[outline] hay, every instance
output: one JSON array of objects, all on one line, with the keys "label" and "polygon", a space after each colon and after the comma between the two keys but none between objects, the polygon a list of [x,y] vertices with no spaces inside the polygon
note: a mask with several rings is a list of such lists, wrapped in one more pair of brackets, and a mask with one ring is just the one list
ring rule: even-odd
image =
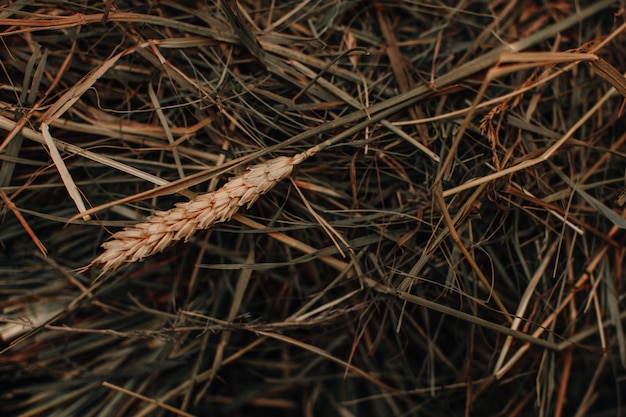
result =
[{"label": "hay", "polygon": [[[4,413],[27,416],[268,415],[621,415],[626,361],[623,302],[625,218],[624,11],[618,1],[544,2],[418,2],[298,1],[142,2],[138,1],[58,2],[9,1],[0,10],[0,165],[1,224],[0,229],[0,401]],[[222,223],[178,236],[185,239],[136,263],[98,267],[104,241],[188,205],[199,195],[215,196],[249,170],[309,152],[270,185],[242,200],[248,211],[229,210]]]}]

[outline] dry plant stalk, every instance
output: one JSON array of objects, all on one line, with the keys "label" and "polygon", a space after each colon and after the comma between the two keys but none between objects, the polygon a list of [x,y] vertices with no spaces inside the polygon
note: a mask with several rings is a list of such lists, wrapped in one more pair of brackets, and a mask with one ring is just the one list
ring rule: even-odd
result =
[{"label": "dry plant stalk", "polygon": [[259,197],[272,189],[277,183],[290,176],[296,166],[318,151],[319,147],[314,147],[293,157],[281,156],[248,168],[245,172],[232,178],[218,190],[201,195],[191,201],[176,204],[174,208],[167,211],[158,211],[143,222],[127,228],[112,235],[112,239],[103,243],[104,253],[93,260],[90,266],[102,265],[102,273],[116,269],[127,263],[135,262],[162,251],[172,243],[182,239],[188,241],[197,230],[208,228],[218,223],[229,221],[234,214],[243,206],[250,207]]}]

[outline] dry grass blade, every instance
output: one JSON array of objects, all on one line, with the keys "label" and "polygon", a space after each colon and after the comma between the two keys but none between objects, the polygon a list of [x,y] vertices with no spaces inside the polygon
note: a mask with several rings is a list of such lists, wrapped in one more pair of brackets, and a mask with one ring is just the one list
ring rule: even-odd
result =
[{"label": "dry grass blade", "polygon": [[174,407],[169,406],[165,404],[160,401],[151,399],[147,397],[115,385],[108,382],[103,382],[101,386],[108,388],[121,392],[125,394],[139,399],[148,403],[153,403],[158,407],[168,411],[176,415],[186,417],[193,417],[193,415],[185,412]]},{"label": "dry grass blade", "polygon": [[9,208],[14,214],[39,250],[45,255],[47,252],[47,250],[43,244],[28,224],[22,215],[19,210],[11,200],[1,188],[0,190],[0,196],[4,202],[5,206]]},{"label": "dry grass blade", "polygon": [[[541,264],[528,284],[520,300],[520,303],[515,313],[515,318],[511,326],[511,330],[517,330],[522,322],[532,295],[535,291],[538,284],[543,275],[557,248],[557,244],[553,244],[548,251]],[[495,366],[495,372],[497,372],[503,363],[510,348],[512,340],[512,336],[508,336],[503,346]]]}]

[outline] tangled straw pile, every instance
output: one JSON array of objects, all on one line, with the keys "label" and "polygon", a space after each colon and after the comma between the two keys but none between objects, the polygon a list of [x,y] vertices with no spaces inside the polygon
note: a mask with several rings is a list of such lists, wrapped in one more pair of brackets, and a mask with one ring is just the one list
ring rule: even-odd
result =
[{"label": "tangled straw pile", "polygon": [[277,0],[72,0],[14,0],[0,5],[0,165],[0,414],[27,416],[402,416],[601,416],[622,414],[626,372],[625,180],[626,14],[621,0],[427,1]]}]

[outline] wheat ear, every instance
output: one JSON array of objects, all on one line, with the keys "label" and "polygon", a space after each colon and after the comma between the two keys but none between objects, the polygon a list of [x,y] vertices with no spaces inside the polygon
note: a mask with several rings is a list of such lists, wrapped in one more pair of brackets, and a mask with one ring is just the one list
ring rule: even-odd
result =
[{"label": "wheat ear", "polygon": [[279,182],[291,175],[293,168],[318,151],[319,147],[315,147],[292,157],[282,156],[248,168],[245,172],[233,177],[224,185],[216,191],[201,195],[190,201],[176,204],[174,208],[167,211],[158,211],[143,222],[127,228],[112,235],[111,239],[101,244],[105,251],[92,261],[91,265],[102,265],[102,273],[110,270],[114,270],[127,263],[135,262],[162,251],[172,243],[182,239],[188,241],[197,230],[209,228],[217,223],[228,221],[242,206],[250,207],[260,196],[268,192]]}]

